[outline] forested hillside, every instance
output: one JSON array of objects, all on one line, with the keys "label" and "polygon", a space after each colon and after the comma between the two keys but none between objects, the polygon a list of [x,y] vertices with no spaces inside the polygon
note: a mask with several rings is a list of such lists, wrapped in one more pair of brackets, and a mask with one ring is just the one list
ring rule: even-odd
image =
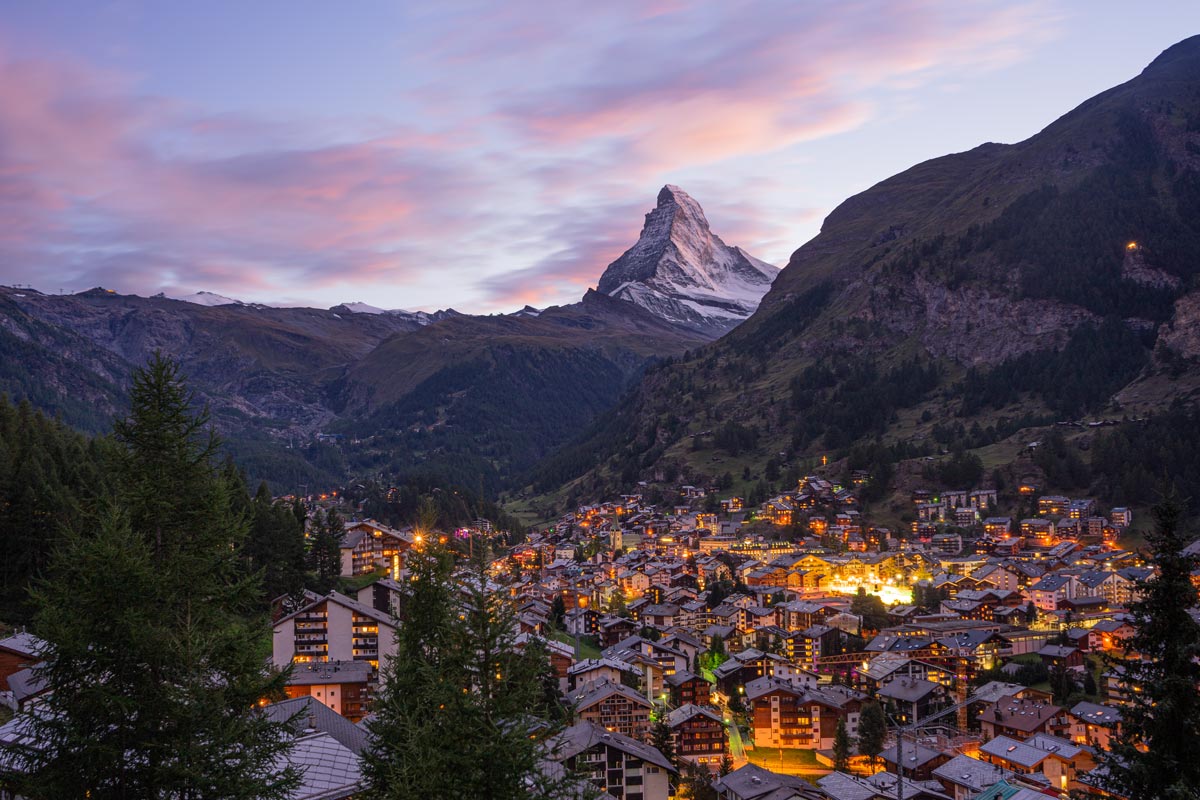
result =
[{"label": "forested hillside", "polygon": [[[768,461],[796,465],[820,457],[837,462],[871,442],[876,458],[895,462],[992,447],[985,457],[1013,460],[1019,442],[1037,440],[1045,425],[1091,416],[1116,421],[1129,414],[1117,397],[1137,397],[1137,415],[1163,413],[1174,399],[1193,400],[1200,366],[1195,286],[1200,264],[1200,37],[1170,48],[1135,79],[1087,101],[1028,140],[1014,145],[990,144],[918,165],[847,200],[828,216],[819,236],[797,250],[753,317],[721,340],[653,372],[610,414],[528,475],[529,491],[563,497],[593,495],[673,473],[697,484],[748,470],[740,489],[754,486]],[[740,432],[732,448],[714,433],[732,424]]]}]

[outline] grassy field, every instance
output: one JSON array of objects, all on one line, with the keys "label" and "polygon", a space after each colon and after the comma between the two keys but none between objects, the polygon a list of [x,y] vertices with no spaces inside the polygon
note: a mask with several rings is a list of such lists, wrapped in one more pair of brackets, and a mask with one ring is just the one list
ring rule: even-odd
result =
[{"label": "grassy field", "polygon": [[582,640],[577,640],[571,635],[561,631],[555,631],[549,634],[551,639],[573,646],[575,649],[575,656],[577,660],[588,659],[596,659],[600,657],[600,650],[594,646]]},{"label": "grassy field", "polygon": [[762,766],[781,763],[787,766],[803,766],[820,767],[815,750],[785,748],[757,748],[747,749],[747,754],[751,761]]},{"label": "grassy field", "polygon": [[379,579],[388,576],[388,570],[384,568],[378,568],[374,572],[347,578],[339,578],[339,588],[341,592],[353,597],[356,596],[358,591]]}]

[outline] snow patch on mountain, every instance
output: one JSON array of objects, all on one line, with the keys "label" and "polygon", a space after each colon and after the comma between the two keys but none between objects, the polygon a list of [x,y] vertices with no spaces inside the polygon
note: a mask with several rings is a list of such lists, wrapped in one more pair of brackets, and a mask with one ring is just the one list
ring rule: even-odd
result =
[{"label": "snow patch on mountain", "polygon": [[423,326],[454,316],[458,316],[459,312],[449,309],[434,312],[412,311],[401,309],[384,309],[361,302],[351,302],[340,304],[329,309],[336,313],[348,313],[397,316],[414,322]]},{"label": "snow patch on mountain", "polygon": [[711,231],[700,205],[684,191],[668,184],[659,192],[656,208],[648,213],[639,241],[606,269],[599,282],[598,291],[618,299],[634,303],[671,322],[719,337],[753,314],[780,269],[750,255],[738,247],[730,247]]},{"label": "snow patch on mountain", "polygon": [[246,305],[241,301],[223,296],[212,292],[204,291],[199,291],[192,294],[169,299],[211,307],[227,305]]}]

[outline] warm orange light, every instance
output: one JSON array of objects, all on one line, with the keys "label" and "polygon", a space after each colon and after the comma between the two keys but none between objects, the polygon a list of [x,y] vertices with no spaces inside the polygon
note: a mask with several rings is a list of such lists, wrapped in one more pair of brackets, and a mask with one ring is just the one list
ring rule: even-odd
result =
[{"label": "warm orange light", "polygon": [[1138,249],[1138,245],[1136,241],[1130,241],[1126,246],[1126,250],[1133,251]]}]

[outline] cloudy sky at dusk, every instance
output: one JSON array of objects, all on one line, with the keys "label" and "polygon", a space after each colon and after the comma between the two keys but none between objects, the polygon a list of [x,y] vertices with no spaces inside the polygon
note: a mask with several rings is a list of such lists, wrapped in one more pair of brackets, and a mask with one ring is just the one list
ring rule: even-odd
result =
[{"label": "cloudy sky at dusk", "polygon": [[781,266],[842,199],[921,160],[992,141],[1022,140],[1091,95],[1134,76],[1165,47],[1200,30],[1200,4],[1192,1],[976,0],[689,2],[685,0],[496,2],[75,2],[7,3],[0,11],[0,282],[75,292],[98,284],[124,292],[181,294],[204,289],[247,300],[320,306],[358,299],[378,306],[486,312],[575,300],[635,238],[661,184],[678,183],[701,203],[718,235]]}]

